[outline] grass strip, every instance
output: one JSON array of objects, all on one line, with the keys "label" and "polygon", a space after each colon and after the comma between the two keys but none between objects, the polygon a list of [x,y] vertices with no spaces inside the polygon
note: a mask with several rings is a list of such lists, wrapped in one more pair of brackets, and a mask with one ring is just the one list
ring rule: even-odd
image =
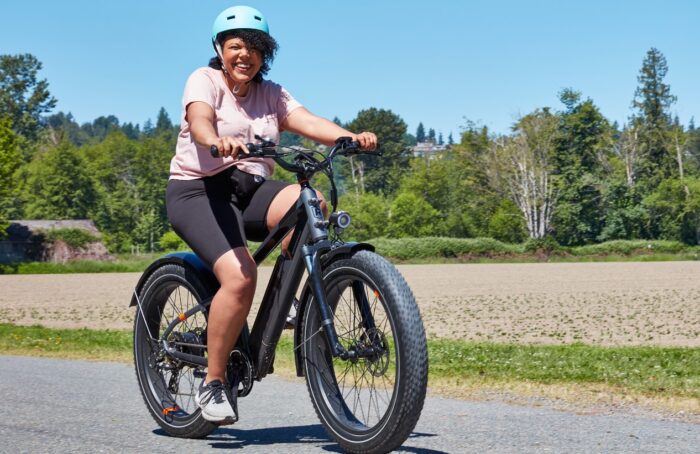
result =
[{"label": "grass strip", "polygon": [[116,361],[124,362],[132,360],[132,335],[131,331],[115,330],[73,329],[64,329],[48,328],[37,325],[29,326],[21,326],[3,323],[0,327],[0,354],[7,354],[58,357],[72,359],[82,359]]},{"label": "grass strip", "polygon": [[[655,396],[678,397],[700,399],[700,348],[683,348],[636,346],[630,347],[604,347],[579,344],[557,345],[528,345],[483,343],[430,339],[429,344],[430,368],[430,381],[451,382],[458,386],[462,382],[481,382],[485,384],[497,382],[525,382],[547,384],[599,384],[622,390]],[[37,326],[19,326],[11,324],[0,324],[0,354],[14,354],[131,362],[132,336],[130,331],[79,329],[56,329]],[[283,335],[278,346],[275,366],[279,373],[294,374],[293,341],[290,335]]]}]

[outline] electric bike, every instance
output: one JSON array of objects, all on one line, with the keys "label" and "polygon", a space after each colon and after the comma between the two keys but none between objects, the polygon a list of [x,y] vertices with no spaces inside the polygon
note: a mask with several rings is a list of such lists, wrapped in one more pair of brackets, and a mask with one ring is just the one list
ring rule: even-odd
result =
[{"label": "electric bike", "polygon": [[[352,222],[349,213],[337,210],[337,193],[333,172],[333,158],[368,153],[348,138],[339,138],[327,155],[314,150],[279,146],[256,136],[260,143],[247,145],[251,156],[272,158],[283,168],[294,173],[301,188],[300,197],[252,255],[258,266],[292,230],[288,253],[277,258],[253,326],[245,325],[228,361],[226,376],[235,413],[238,418],[237,399],[249,395],[255,383],[273,371],[276,347],[293,303],[298,303],[293,339],[296,374],[305,377],[312,403],[320,420],[330,437],[350,452],[387,452],[400,446],[412,432],[419,418],[425,398],[428,372],[428,355],[424,327],[412,291],[396,268],[375,252],[372,244],[342,241],[342,233]],[[157,260],[146,269],[135,288],[131,303],[136,309],[134,328],[134,360],[139,387],[149,412],[162,429],[172,436],[194,438],[205,437],[219,426],[203,418],[194,398],[200,381],[207,373],[207,311],[220,284],[213,273],[194,253],[173,253]],[[320,171],[329,177],[332,214],[325,220],[317,195],[309,180]],[[218,155],[217,147],[212,147],[212,155]]]}]

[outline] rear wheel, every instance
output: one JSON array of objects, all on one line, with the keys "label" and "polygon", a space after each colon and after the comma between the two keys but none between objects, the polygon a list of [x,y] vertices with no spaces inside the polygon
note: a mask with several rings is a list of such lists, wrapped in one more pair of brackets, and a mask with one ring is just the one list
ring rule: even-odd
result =
[{"label": "rear wheel", "polygon": [[178,315],[200,305],[210,295],[197,277],[178,264],[166,264],[154,271],[147,280],[140,293],[134,324],[134,357],[136,373],[141,393],[150,413],[163,430],[174,437],[198,438],[208,436],[217,426],[203,418],[194,398],[200,379],[194,376],[195,369],[164,355],[161,342],[166,341],[187,353],[201,355],[205,354],[207,320],[205,311],[194,314],[175,327],[166,340],[162,336],[171,321],[177,319]]},{"label": "rear wheel", "polygon": [[306,302],[302,323],[304,370],[312,402],[321,421],[328,432],[343,448],[351,452],[387,452],[400,446],[408,437],[418,421],[425,397],[427,382],[428,358],[425,334],[419,311],[409,287],[395,267],[378,255],[367,251],[360,251],[351,256],[334,260],[324,271],[323,281],[329,305],[334,313],[334,323],[340,342],[344,348],[359,355],[353,361],[333,358],[322,326],[317,302],[312,298]]}]

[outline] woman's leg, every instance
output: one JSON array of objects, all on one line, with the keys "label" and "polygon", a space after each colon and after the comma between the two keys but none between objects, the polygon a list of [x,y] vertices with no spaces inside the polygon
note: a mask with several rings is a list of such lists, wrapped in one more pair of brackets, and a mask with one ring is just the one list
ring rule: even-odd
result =
[{"label": "woman's leg", "polygon": [[[295,184],[287,186],[278,193],[273,199],[267,212],[266,223],[268,230],[271,230],[278,225],[283,216],[286,214],[290,207],[294,205],[299,197],[301,187]],[[327,216],[327,204],[322,194],[316,190],[324,216]],[[284,239],[281,245],[283,255],[287,253],[287,248],[292,236],[292,230]]]},{"label": "woman's leg", "polygon": [[256,287],[257,267],[247,248],[239,247],[225,253],[215,261],[213,270],[221,286],[214,297],[209,312],[207,333],[208,349],[208,369],[205,384],[217,379],[225,383],[225,371],[229,356],[241,331],[250,310]]}]

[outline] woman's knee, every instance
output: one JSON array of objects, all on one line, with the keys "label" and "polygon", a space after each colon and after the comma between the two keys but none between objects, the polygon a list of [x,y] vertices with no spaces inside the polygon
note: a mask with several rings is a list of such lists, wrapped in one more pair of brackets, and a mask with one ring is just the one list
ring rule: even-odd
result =
[{"label": "woman's knee", "polygon": [[218,279],[222,289],[229,292],[241,294],[245,294],[254,293],[257,280],[257,267],[247,248],[241,247],[227,252],[218,259],[214,265],[214,272]]},{"label": "woman's knee", "polygon": [[317,190],[316,191],[317,197],[320,202],[320,205],[324,216],[327,216],[328,212],[327,202],[326,202],[325,198],[321,192]]}]

